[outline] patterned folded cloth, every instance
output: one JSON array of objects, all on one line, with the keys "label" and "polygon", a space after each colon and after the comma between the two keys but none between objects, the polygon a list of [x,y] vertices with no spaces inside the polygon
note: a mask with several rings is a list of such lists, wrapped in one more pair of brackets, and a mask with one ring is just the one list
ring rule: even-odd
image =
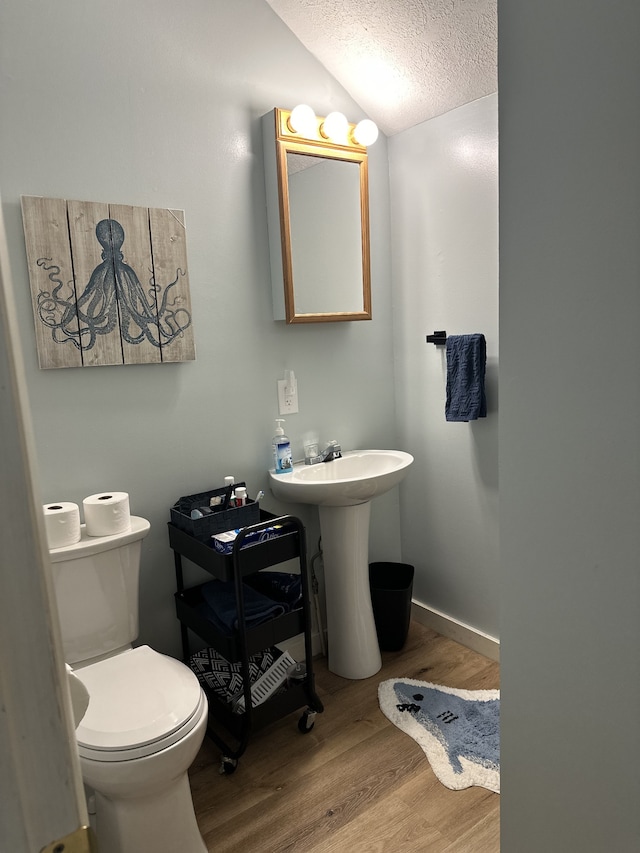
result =
[{"label": "patterned folded cloth", "polygon": [[[189,665],[203,687],[210,689],[226,702],[232,703],[243,694],[242,666],[240,662],[233,663],[228,661],[213,648],[206,648],[190,656]],[[249,657],[249,673],[251,685],[267,671],[272,664],[283,654],[277,647],[271,647],[263,650]]]}]

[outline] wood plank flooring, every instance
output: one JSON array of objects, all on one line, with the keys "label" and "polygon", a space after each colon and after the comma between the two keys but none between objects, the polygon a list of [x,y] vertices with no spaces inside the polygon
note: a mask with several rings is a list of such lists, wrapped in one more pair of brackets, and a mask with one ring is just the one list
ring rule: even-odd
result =
[{"label": "wood plank flooring", "polygon": [[378,708],[377,686],[384,679],[405,677],[465,689],[498,689],[500,665],[414,622],[403,651],[383,654],[383,670],[367,680],[349,681],[329,672],[323,657],[314,661],[317,691],[326,709],[316,717],[314,729],[303,736],[298,730],[299,711],[254,734],[233,775],[219,774],[220,750],[208,737],[189,773],[198,823],[210,853],[377,853],[499,853],[499,796],[479,786],[453,792],[438,782],[422,750],[414,740],[391,724]]}]

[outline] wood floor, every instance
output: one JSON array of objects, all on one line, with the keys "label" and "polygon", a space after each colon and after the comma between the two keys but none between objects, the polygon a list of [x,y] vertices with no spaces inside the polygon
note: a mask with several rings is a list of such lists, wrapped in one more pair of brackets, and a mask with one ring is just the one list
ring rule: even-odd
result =
[{"label": "wood floor", "polygon": [[328,672],[324,658],[314,661],[317,691],[326,710],[317,716],[313,730],[303,736],[298,730],[299,711],[254,734],[233,775],[219,774],[220,751],[208,737],[191,769],[190,777],[198,823],[210,853],[400,853],[499,853],[499,796],[479,787],[453,792],[438,782],[419,744],[391,724],[378,708],[377,689],[380,680],[405,677],[466,689],[498,689],[500,665],[414,622],[403,651],[383,654],[383,670],[367,680],[350,681]]}]

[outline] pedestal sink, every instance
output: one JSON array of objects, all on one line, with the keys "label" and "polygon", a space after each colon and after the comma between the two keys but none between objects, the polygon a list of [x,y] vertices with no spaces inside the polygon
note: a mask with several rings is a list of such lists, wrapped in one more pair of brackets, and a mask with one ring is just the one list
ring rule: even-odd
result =
[{"label": "pedestal sink", "polygon": [[348,679],[363,679],[375,674],[382,666],[371,602],[368,574],[368,552],[370,501],[398,484],[405,476],[414,459],[408,452],[387,450],[345,451],[342,457],[329,462],[310,465],[296,463],[290,473],[277,475],[270,470],[270,486],[275,497],[284,502],[315,504],[319,509],[325,576],[328,642],[328,667],[333,672]]}]

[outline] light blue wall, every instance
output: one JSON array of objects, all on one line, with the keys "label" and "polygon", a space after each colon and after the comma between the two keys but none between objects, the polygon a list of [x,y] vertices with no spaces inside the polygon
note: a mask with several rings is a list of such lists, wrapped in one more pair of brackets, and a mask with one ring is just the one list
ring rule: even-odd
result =
[{"label": "light blue wall", "polygon": [[[247,480],[251,493],[266,487],[271,438],[277,413],[276,382],[288,367],[296,371],[301,412],[286,421],[296,456],[302,456],[302,433],[315,428],[323,440],[338,439],[345,448],[397,446],[394,405],[387,146],[383,136],[370,151],[373,322],[287,326],[272,319],[260,116],[276,106],[289,107],[306,100],[322,115],[339,108],[354,122],[364,114],[261,0],[235,0],[231,3],[190,0],[178,5],[168,0],[115,0],[107,6],[84,0],[5,0],[0,8],[0,182],[36,442],[42,501],[76,501],[105,488],[129,492],[133,512],[149,518],[153,528],[143,547],[140,640],[172,653],[178,652],[178,629],[173,607],[174,576],[166,529],[170,505],[177,497],[219,485],[227,473]],[[191,363],[42,371],[38,370],[19,200],[20,194],[184,209],[197,360]],[[399,559],[398,490],[374,504],[371,549],[373,559]],[[315,510],[300,511],[308,526],[312,554],[319,534]],[[268,497],[263,504],[273,511],[292,510]]]},{"label": "light blue wall", "polygon": [[[413,474],[401,491],[403,556],[416,567],[414,596],[421,604],[497,639],[499,634],[498,473],[498,325],[497,94],[473,102],[396,135],[389,139],[393,260],[397,407],[400,444],[415,456]],[[446,330],[448,334],[484,333],[487,343],[487,418],[468,423],[449,423],[445,420],[446,362],[445,348],[426,343],[426,336],[436,330]]]},{"label": "light blue wall", "polygon": [[578,0],[510,0],[499,5],[500,151],[500,318],[501,332],[500,489],[502,652],[501,660],[502,846],[509,853],[597,853],[640,850],[640,521],[640,251],[640,97],[640,6],[636,0],[585,2]]}]

